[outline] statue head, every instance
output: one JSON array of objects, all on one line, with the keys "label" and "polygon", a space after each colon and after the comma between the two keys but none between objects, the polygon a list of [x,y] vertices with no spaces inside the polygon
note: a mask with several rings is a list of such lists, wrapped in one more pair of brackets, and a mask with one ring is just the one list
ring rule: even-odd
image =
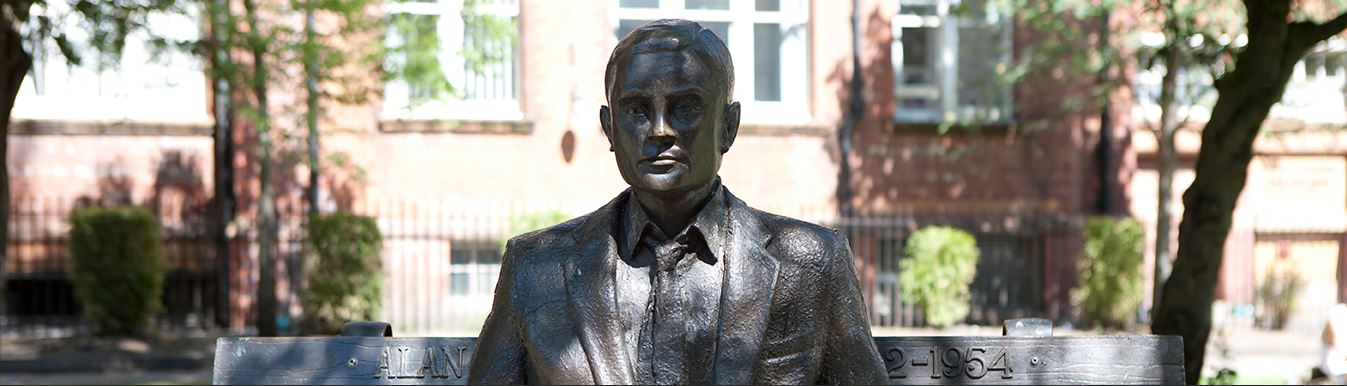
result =
[{"label": "statue head", "polygon": [[605,75],[605,89],[608,104],[600,108],[600,120],[623,179],[635,189],[658,194],[679,194],[709,185],[715,181],[723,154],[728,152],[736,136],[740,117],[740,103],[731,101],[734,77],[730,54],[724,42],[711,31],[694,22],[674,18],[652,22],[635,29],[617,44],[607,64]]}]

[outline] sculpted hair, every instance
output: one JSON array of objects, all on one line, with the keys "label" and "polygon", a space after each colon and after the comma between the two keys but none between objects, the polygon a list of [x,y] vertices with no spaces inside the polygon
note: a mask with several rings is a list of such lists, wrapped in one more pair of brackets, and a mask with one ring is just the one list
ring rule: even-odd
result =
[{"label": "sculpted hair", "polygon": [[695,22],[679,19],[662,19],[642,25],[622,38],[614,49],[607,63],[605,74],[605,96],[610,97],[616,74],[615,68],[618,63],[628,61],[632,55],[644,53],[681,51],[687,50],[706,65],[715,75],[724,80],[726,104],[732,101],[734,82],[733,64],[728,49],[723,40],[710,30]]}]

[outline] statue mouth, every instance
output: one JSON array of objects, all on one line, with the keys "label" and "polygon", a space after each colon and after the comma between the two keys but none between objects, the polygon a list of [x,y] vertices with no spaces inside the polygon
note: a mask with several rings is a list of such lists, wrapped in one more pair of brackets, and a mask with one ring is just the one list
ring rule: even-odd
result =
[{"label": "statue mouth", "polygon": [[670,158],[658,158],[650,161],[650,165],[660,167],[672,166],[680,162],[676,159]]}]

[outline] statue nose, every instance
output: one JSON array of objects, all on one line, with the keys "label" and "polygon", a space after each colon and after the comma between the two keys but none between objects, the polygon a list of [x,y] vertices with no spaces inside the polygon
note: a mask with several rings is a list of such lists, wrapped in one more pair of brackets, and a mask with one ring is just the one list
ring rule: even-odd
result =
[{"label": "statue nose", "polygon": [[677,133],[670,125],[664,109],[657,109],[655,112],[655,119],[652,123],[649,135],[654,138],[671,138],[676,137]]}]

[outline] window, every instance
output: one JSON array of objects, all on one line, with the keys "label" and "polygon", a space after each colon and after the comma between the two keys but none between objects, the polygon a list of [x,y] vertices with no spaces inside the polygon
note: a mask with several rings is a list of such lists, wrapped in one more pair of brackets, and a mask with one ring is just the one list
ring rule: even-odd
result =
[{"label": "window", "polygon": [[[1137,53],[1139,63],[1151,63],[1149,67],[1141,66],[1132,78],[1132,90],[1135,100],[1132,116],[1142,122],[1149,122],[1158,125],[1161,115],[1160,101],[1166,68],[1163,57],[1156,57],[1166,45],[1166,36],[1157,32],[1145,32],[1138,35],[1139,49]],[[1214,104],[1216,95],[1211,85],[1214,84],[1213,69],[1193,62],[1180,68],[1176,76],[1175,102],[1179,119],[1197,122],[1205,122],[1210,116],[1211,108]],[[1190,45],[1196,48],[1195,40],[1189,40]]]},{"label": "window", "polygon": [[892,23],[892,58],[895,70],[897,105],[895,117],[897,121],[927,123],[953,121],[999,122],[1010,119],[1010,88],[1002,74],[1007,68],[1010,58],[1010,24],[1006,15],[989,8],[986,0],[900,0],[897,14]]},{"label": "window", "polygon": [[805,106],[809,81],[806,48],[807,13],[804,0],[766,0],[744,1],[718,0],[616,0],[617,6],[613,44],[629,32],[650,21],[667,18],[681,18],[694,21],[711,30],[724,40],[733,56],[735,71],[735,92],[734,99],[744,104],[743,120],[747,122],[764,122],[799,123],[809,119]]},{"label": "window", "polygon": [[523,117],[518,104],[519,52],[517,41],[519,6],[517,0],[405,0],[385,3],[390,27],[386,42],[389,48],[388,66],[397,77],[385,84],[384,117],[397,119],[517,120]]},{"label": "window", "polygon": [[476,242],[451,240],[450,267],[450,295],[457,297],[480,297],[484,296],[488,298],[493,295],[495,284],[500,272],[501,254],[496,243],[486,241]]},{"label": "window", "polygon": [[[33,66],[21,86],[11,115],[18,119],[77,121],[129,121],[182,123],[208,125],[212,121],[209,110],[207,82],[199,60],[190,52],[169,49],[158,52],[145,42],[151,37],[142,31],[128,35],[120,60],[100,69],[98,56],[90,50],[81,50],[83,62],[80,66],[71,66],[50,38],[32,47]],[[193,15],[154,14],[149,17],[155,36],[171,40],[190,41],[198,38],[199,26]],[[89,35],[79,24],[78,16],[64,18],[65,30],[74,42],[84,42]],[[34,14],[71,14],[64,2],[50,2],[47,10],[34,6]]]},{"label": "window", "polygon": [[1338,124],[1347,123],[1347,111],[1342,107],[1347,106],[1347,66],[1347,40],[1333,37],[1317,45],[1309,51],[1295,69],[1280,102],[1273,109],[1270,114],[1273,118],[1289,118],[1306,123],[1327,124]]}]

